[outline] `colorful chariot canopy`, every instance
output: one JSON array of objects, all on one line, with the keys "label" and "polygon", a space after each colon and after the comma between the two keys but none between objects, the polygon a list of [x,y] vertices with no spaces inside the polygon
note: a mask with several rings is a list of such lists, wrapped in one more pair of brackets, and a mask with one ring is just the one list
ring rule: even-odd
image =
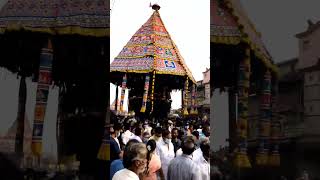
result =
[{"label": "colorful chariot canopy", "polygon": [[171,38],[169,34],[164,25],[159,13],[160,5],[152,5],[153,9],[155,10],[151,16],[147,21],[132,37],[119,54],[110,65],[110,72],[122,72],[145,73],[149,73],[154,71],[158,74],[165,74],[183,76],[188,76],[191,81],[196,82],[191,72],[187,66],[177,47]]},{"label": "colorful chariot canopy", "polygon": [[219,44],[237,45],[241,42],[247,43],[256,56],[263,61],[264,64],[274,72],[279,71],[272,61],[272,58],[266,48],[261,38],[261,34],[257,31],[244,10],[239,0],[211,0],[211,27],[210,25],[211,33],[211,42]]},{"label": "colorful chariot canopy", "polygon": [[17,31],[24,30],[28,31],[53,34],[53,35],[76,34],[85,36],[104,37],[108,37],[110,30],[110,6],[108,0],[10,0],[0,9],[0,32],[3,33],[7,31]]}]

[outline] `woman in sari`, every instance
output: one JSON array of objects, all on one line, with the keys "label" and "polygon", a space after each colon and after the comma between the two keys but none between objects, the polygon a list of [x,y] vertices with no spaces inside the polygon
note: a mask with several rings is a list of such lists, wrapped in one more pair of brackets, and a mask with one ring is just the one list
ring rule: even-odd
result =
[{"label": "woman in sari", "polygon": [[157,180],[157,176],[158,177],[162,180],[166,179],[164,177],[164,175],[161,166],[161,162],[159,156],[156,155],[155,151],[156,147],[156,143],[155,140],[149,140],[147,143],[147,151],[148,149],[147,157],[148,163],[147,161],[147,166],[145,171],[140,177],[141,180]]}]

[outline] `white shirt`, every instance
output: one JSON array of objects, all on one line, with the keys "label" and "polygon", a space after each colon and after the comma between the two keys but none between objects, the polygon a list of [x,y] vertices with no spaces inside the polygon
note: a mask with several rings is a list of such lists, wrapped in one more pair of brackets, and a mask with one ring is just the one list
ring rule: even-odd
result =
[{"label": "white shirt", "polygon": [[193,157],[193,161],[197,163],[200,163],[198,162],[202,161],[203,157],[203,154],[200,148],[197,149],[192,153]]},{"label": "white shirt", "polygon": [[181,148],[179,148],[176,153],[176,156],[181,156],[183,153]]},{"label": "white shirt", "polygon": [[[197,163],[199,161],[203,154],[202,153],[201,149],[199,148],[197,149],[192,153],[193,161],[195,161]],[[179,148],[176,153],[176,156],[180,156],[184,153],[183,152],[181,148]]]},{"label": "white shirt", "polygon": [[192,156],[189,156],[184,154],[182,155],[177,157],[172,160],[168,168],[167,179],[170,180],[201,180],[201,175],[199,174],[200,168],[192,159]]},{"label": "white shirt", "polygon": [[203,180],[210,180],[210,164],[204,159],[203,154],[203,153],[200,148],[199,148],[195,150],[192,155],[193,155],[193,159],[192,159],[200,168],[202,179]]},{"label": "white shirt", "polygon": [[139,180],[139,176],[133,172],[125,168],[126,169],[119,170],[121,171],[116,172],[112,179],[113,180]]},{"label": "white shirt", "polygon": [[145,129],[144,132],[148,132],[151,136],[152,127],[148,126],[143,129]]},{"label": "white shirt", "polygon": [[210,180],[210,164],[203,158],[205,157],[201,157],[201,159],[197,162],[199,163],[197,163],[200,168],[200,169],[202,180]]},{"label": "white shirt", "polygon": [[161,165],[165,178],[166,179],[168,168],[169,165],[171,160],[174,159],[175,155],[174,151],[174,147],[172,143],[166,144],[162,138],[161,140],[157,142],[156,153],[160,158],[161,161]]},{"label": "white shirt", "polygon": [[122,135],[122,140],[125,145],[126,145],[128,141],[129,141],[132,136],[134,136],[134,134],[128,130],[126,130]]},{"label": "white shirt", "polygon": [[132,136],[131,136],[130,140],[133,139],[135,139],[139,141],[140,142],[142,142],[141,138],[139,136],[135,135],[134,135]]}]

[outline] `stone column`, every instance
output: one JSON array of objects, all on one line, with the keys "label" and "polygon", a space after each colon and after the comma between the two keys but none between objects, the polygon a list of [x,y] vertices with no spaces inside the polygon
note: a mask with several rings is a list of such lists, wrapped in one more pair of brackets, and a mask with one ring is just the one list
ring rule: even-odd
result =
[{"label": "stone column", "polygon": [[280,166],[280,162],[279,143],[279,139],[281,136],[281,124],[277,111],[277,105],[278,99],[277,101],[278,95],[278,82],[276,81],[272,89],[272,109],[271,128],[271,135],[270,140],[271,146],[270,151],[269,160],[268,164],[271,166]]},{"label": "stone column", "polygon": [[250,168],[251,164],[247,155],[247,136],[248,128],[247,130],[248,124],[248,102],[249,98],[248,98],[250,82],[250,74],[251,70],[250,57],[250,50],[248,46],[245,50],[245,55],[244,59],[240,62],[239,69],[238,92],[238,107],[237,134],[237,141],[238,145],[235,151],[235,166],[239,168]]},{"label": "stone column", "polygon": [[270,133],[271,113],[271,75],[269,70],[268,69],[265,73],[263,83],[261,98],[260,103],[260,118],[258,123],[259,131],[258,139],[259,141],[258,153],[256,155],[256,164],[259,166],[264,166],[268,164],[268,152],[270,141],[269,143]]}]

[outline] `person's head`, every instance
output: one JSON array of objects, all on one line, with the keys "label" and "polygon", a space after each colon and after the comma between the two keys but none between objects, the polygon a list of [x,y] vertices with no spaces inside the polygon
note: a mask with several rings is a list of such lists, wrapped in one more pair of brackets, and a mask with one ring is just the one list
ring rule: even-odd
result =
[{"label": "person's head", "polygon": [[207,160],[205,161],[209,161],[210,157],[210,145],[208,141],[202,141],[200,144],[200,148],[203,154],[203,157]]},{"label": "person's head", "polygon": [[111,127],[110,125],[109,130],[109,131],[111,135],[115,135],[115,131],[112,125]]},{"label": "person's head", "polygon": [[123,150],[122,159],[126,159],[126,149],[128,149],[132,144],[139,143],[139,141],[135,139],[131,139],[131,141],[130,139],[124,147]]},{"label": "person's head", "polygon": [[189,124],[189,129],[192,133],[194,129],[193,124]]},{"label": "person's head", "polygon": [[208,125],[204,125],[202,131],[205,136],[208,137],[210,136],[210,126]]},{"label": "person's head", "polygon": [[190,155],[194,152],[195,148],[195,142],[193,137],[191,136],[187,136],[182,142],[181,147],[182,145],[182,150],[183,154]]},{"label": "person's head", "polygon": [[172,138],[172,139],[176,139],[178,136],[179,135],[178,130],[177,128],[173,128],[171,132]]},{"label": "person's head", "polygon": [[150,137],[150,136],[149,132],[144,132],[143,135],[143,142],[146,143],[147,143]]},{"label": "person's head", "polygon": [[162,128],[158,126],[158,127],[155,128],[155,136],[160,137],[162,136]]},{"label": "person's head", "polygon": [[127,130],[131,131],[131,125],[128,123],[126,123],[124,127],[125,132]]},{"label": "person's head", "polygon": [[113,127],[114,133],[116,136],[117,138],[120,134],[120,132],[122,128],[120,124],[116,123],[115,123]]},{"label": "person's head", "polygon": [[170,120],[168,120],[168,126],[172,128],[173,128],[173,122]]},{"label": "person's head", "polygon": [[123,160],[123,164],[125,168],[129,169],[137,174],[143,173],[146,167],[147,160],[147,156],[148,152],[145,144],[143,143],[135,143],[133,144],[132,144],[127,148],[125,150],[126,157]]},{"label": "person's head", "polygon": [[142,134],[142,129],[140,127],[136,127],[135,130],[135,135],[140,137]]},{"label": "person's head", "polygon": [[[124,151],[132,145],[133,144],[138,143],[140,142],[136,139],[130,139],[127,143],[124,148],[125,148]],[[124,154],[125,156],[125,151]]]},{"label": "person's head", "polygon": [[143,128],[145,129],[149,127],[148,122],[146,120],[143,124]]},{"label": "person's head", "polygon": [[192,132],[192,135],[195,136],[196,139],[199,140],[199,132],[195,130],[195,131]]},{"label": "person's head", "polygon": [[167,129],[163,129],[162,134],[163,139],[171,139],[171,134],[169,130]]}]

